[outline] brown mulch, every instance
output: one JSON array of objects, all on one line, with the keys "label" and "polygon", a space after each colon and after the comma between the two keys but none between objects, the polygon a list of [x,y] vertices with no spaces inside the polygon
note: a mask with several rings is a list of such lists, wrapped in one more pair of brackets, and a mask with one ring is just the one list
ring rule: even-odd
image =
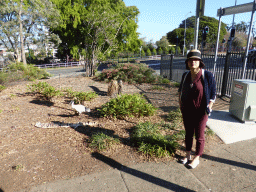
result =
[{"label": "brown mulch", "polygon": [[[0,92],[0,184],[0,188],[4,191],[17,191],[23,189],[28,189],[33,186],[56,180],[67,179],[112,168],[102,161],[94,157],[100,152],[94,151],[88,147],[88,141],[94,132],[103,132],[111,136],[116,136],[120,139],[121,143],[110,149],[100,153],[104,156],[112,159],[126,166],[147,161],[171,161],[176,159],[174,158],[156,159],[147,157],[137,152],[135,148],[130,141],[130,133],[132,128],[139,122],[150,121],[154,123],[158,123],[165,120],[170,110],[174,110],[178,108],[177,88],[171,85],[164,85],[164,90],[160,90],[152,89],[152,85],[147,84],[137,85],[124,85],[123,93],[142,93],[150,103],[159,108],[156,115],[150,117],[136,118],[128,118],[124,120],[117,120],[105,118],[100,118],[97,114],[97,109],[107,102],[111,99],[107,94],[107,83],[95,81],[91,78],[78,76],[80,77],[60,78],[43,80],[58,89],[63,89],[72,87],[73,91],[95,91],[100,95],[95,99],[84,103],[85,106],[90,108],[91,112],[77,116],[69,104],[70,100],[67,98],[56,98],[51,102],[46,102],[42,100],[34,95],[28,94],[27,85],[34,82],[20,82],[15,84]],[[92,123],[88,126],[82,126],[75,129],[70,127],[46,128],[39,128],[34,125],[38,122],[43,123]],[[223,143],[216,135],[211,137],[207,137],[205,151],[209,151],[215,146]],[[176,152],[179,156],[184,154],[184,142],[180,141],[180,149]]]}]

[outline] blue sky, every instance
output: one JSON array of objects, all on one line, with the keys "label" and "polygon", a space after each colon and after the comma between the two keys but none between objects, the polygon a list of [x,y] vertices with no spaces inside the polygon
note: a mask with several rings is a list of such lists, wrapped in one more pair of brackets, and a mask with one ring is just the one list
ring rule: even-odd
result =
[{"label": "blue sky", "polygon": [[[154,42],[160,40],[162,36],[178,27],[180,23],[184,20],[186,15],[186,17],[195,16],[196,12],[196,4],[197,0],[136,0],[123,0],[127,6],[132,6],[134,5],[139,8],[140,14],[138,18],[139,20],[138,24],[139,26],[138,32],[140,33],[140,37],[146,37],[146,41],[150,41],[152,39]],[[215,17],[218,21],[217,10],[221,7],[225,8],[235,5],[235,0],[205,0],[205,16]],[[235,22],[239,23],[242,21],[249,23],[251,19],[251,12],[246,13],[242,13],[235,16]],[[232,14],[229,16],[222,16],[222,22],[228,24],[232,24],[233,18]],[[237,0],[237,5],[254,2],[252,1],[242,0]],[[191,11],[193,13],[188,13]]]}]

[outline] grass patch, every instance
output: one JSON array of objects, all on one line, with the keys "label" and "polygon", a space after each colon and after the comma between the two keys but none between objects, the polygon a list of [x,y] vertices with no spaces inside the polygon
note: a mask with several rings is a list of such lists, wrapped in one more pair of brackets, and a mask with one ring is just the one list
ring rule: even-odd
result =
[{"label": "grass patch", "polygon": [[153,85],[151,89],[152,90],[158,90],[159,91],[164,90],[166,89],[162,86],[157,85]]},{"label": "grass patch", "polygon": [[111,137],[103,133],[98,133],[93,135],[92,136],[90,142],[89,140],[90,145],[89,146],[100,151],[107,149],[110,149],[113,145],[118,144],[120,143],[119,139]]},{"label": "grass patch", "polygon": [[146,122],[144,123],[140,123],[136,126],[135,126],[131,136],[132,143],[133,141],[136,146],[138,146],[138,150],[143,153],[150,156],[155,156],[160,158],[173,155],[178,147],[178,143],[169,135],[163,135],[160,130],[162,130],[161,129],[158,124],[153,124],[150,122]]},{"label": "grass patch", "polygon": [[179,108],[174,111],[170,111],[167,117],[167,121],[171,122],[172,124],[172,129],[175,130],[180,128],[182,124],[183,118],[182,119],[182,114]]},{"label": "grass patch", "polygon": [[139,94],[124,94],[122,95],[112,99],[101,107],[101,109],[98,109],[100,116],[107,117],[112,117],[120,119],[124,119],[126,116],[131,117],[138,117],[149,116],[154,115],[157,109],[156,107],[155,107],[151,104],[147,103],[146,99],[141,95]]},{"label": "grass patch", "polygon": [[206,128],[205,132],[206,136],[214,136],[215,134],[215,132],[209,128]]}]

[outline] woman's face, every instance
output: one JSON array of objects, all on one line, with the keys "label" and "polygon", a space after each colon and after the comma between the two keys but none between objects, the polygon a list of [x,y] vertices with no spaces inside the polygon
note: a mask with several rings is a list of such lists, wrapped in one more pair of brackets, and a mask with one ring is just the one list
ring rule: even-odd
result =
[{"label": "woman's face", "polygon": [[188,66],[190,70],[193,69],[198,69],[200,65],[200,61],[201,60],[197,59],[192,58],[194,59],[189,59],[188,62]]}]

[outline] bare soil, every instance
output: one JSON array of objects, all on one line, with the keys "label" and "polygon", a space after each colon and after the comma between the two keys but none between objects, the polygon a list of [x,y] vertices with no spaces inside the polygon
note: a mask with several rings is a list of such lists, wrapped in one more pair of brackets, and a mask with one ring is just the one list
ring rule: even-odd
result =
[{"label": "bare soil", "polygon": [[[140,93],[144,94],[149,102],[159,108],[156,115],[150,117],[136,118],[128,118],[124,120],[117,120],[99,117],[96,110],[111,99],[107,94],[107,83],[95,81],[91,78],[79,76],[80,77],[59,78],[43,80],[58,89],[71,88],[76,91],[96,91],[99,95],[96,99],[84,103],[84,105],[90,108],[91,112],[78,116],[69,104],[70,100],[67,98],[56,98],[51,102],[46,102],[34,95],[28,94],[27,85],[34,82],[21,82],[13,84],[0,93],[0,191],[18,191],[22,189],[28,190],[33,186],[57,180],[69,179],[75,177],[110,169],[112,167],[94,157],[98,153],[127,166],[148,161],[171,161],[176,160],[175,157],[162,159],[151,158],[139,153],[130,141],[130,137],[131,129],[139,122],[149,121],[156,123],[165,120],[170,110],[175,110],[178,106],[177,88],[171,85],[165,85],[163,90],[152,89],[152,85],[147,84],[137,85],[124,85],[123,93]],[[88,146],[88,141],[94,132],[103,132],[111,136],[116,136],[120,139],[121,143],[108,150],[96,152]],[[75,129],[70,127],[48,128],[39,128],[34,125],[38,122],[43,123],[86,123],[90,122],[92,125],[85,126],[81,126]],[[206,152],[217,146],[222,144],[222,141],[216,136],[207,137],[205,150]],[[184,155],[184,142],[181,140],[179,149],[176,153],[177,156]]]}]

